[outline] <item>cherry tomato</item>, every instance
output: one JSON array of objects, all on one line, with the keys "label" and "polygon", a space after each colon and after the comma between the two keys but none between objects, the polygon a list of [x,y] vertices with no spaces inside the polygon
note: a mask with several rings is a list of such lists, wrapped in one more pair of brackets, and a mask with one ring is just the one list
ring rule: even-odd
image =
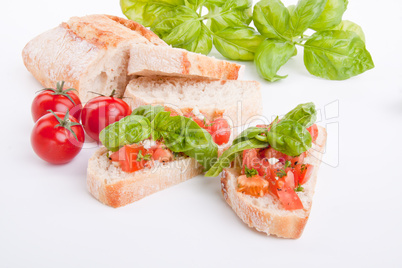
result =
[{"label": "cherry tomato", "polygon": [[79,120],[81,115],[82,105],[80,100],[78,96],[74,93],[72,88],[64,90],[64,81],[57,83],[56,89],[52,89],[48,88],[40,92],[34,99],[31,106],[31,111],[34,122],[35,122],[41,117],[46,114],[51,110],[54,112],[60,112],[64,114],[68,111],[74,117]]},{"label": "cherry tomato", "polygon": [[82,111],[82,116],[81,120],[85,130],[88,135],[93,139],[99,142],[99,134],[104,128],[113,123],[131,114],[131,110],[128,104],[121,99],[110,96],[100,96],[92,99],[85,105]]},{"label": "cherry tomato", "polygon": [[210,126],[211,134],[215,143],[219,145],[225,144],[229,142],[231,131],[230,127],[227,121],[223,118],[217,118],[211,122],[211,128]]},{"label": "cherry tomato", "polygon": [[58,112],[54,113],[49,113],[41,117],[35,124],[31,134],[31,142],[33,149],[38,156],[49,163],[56,164],[63,164],[72,160],[81,150],[85,137],[83,128],[73,116],[70,116],[68,112],[65,114]]}]

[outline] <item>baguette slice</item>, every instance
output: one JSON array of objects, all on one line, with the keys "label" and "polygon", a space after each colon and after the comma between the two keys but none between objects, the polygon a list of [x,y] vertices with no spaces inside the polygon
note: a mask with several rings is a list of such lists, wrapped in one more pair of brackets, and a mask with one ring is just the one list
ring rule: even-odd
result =
[{"label": "baguette slice", "polygon": [[[241,66],[237,64],[206,57],[196,54],[182,51],[178,53],[151,31],[136,22],[114,16],[104,15],[90,15],[82,17],[73,17],[66,22],[36,37],[27,44],[23,50],[22,55],[25,66],[44,87],[54,87],[58,81],[64,80],[66,87],[72,87],[78,90],[81,102],[85,103],[95,96],[90,91],[108,95],[116,88],[116,97],[122,97],[129,79],[127,72],[129,62],[132,69],[137,65],[135,73],[146,75],[150,72],[165,75],[196,75],[216,79],[224,78],[236,79]],[[139,53],[140,57],[130,57],[130,48]],[[183,64],[184,69],[178,68],[177,63]],[[150,47],[152,51],[150,55]]]},{"label": "baguette slice", "polygon": [[23,50],[22,55],[25,66],[44,87],[54,87],[57,81],[65,80],[67,87],[72,87],[78,90],[80,99],[84,103],[91,98],[96,97],[90,91],[108,95],[116,88],[116,96],[122,96],[127,84],[127,68],[129,57],[129,50],[132,45],[141,44],[152,46],[168,46],[161,39],[140,24],[114,16],[104,15],[91,15],[82,17],[73,17],[57,27],[39,35],[29,42]]},{"label": "baguette slice", "polygon": [[237,179],[241,173],[241,168],[230,168],[224,169],[221,179],[221,186],[223,195],[226,201],[236,213],[248,226],[256,229],[269,235],[275,235],[279,237],[298,239],[301,236],[308,219],[311,209],[313,196],[316,183],[318,170],[326,142],[326,132],[325,128],[318,126],[319,134],[316,142],[310,150],[305,162],[314,165],[313,173],[307,183],[303,185],[305,191],[297,192],[303,204],[304,208],[299,210],[291,211],[284,210],[282,206],[278,200],[270,195],[258,198],[238,192],[237,189]]},{"label": "baguette slice", "polygon": [[162,47],[143,45],[132,46],[130,50],[130,59],[128,65],[128,75],[145,76],[157,76],[195,77],[194,78],[206,77],[214,79],[233,80],[237,80],[243,71],[244,66],[231,62],[219,60],[201,54],[190,52],[186,50],[167,46]]},{"label": "baguette slice", "polygon": [[183,113],[191,112],[196,107],[201,113],[211,120],[217,117],[224,117],[232,128],[249,123],[258,116],[262,114],[262,98],[259,82],[253,81],[221,80],[221,81],[165,77],[140,77],[131,80],[124,94],[125,100],[133,109],[143,105],[161,105],[170,107],[176,111]]},{"label": "baguette slice", "polygon": [[123,172],[120,167],[115,166],[107,157],[107,150],[104,146],[96,151],[94,155],[89,160],[87,172],[87,187],[90,193],[97,199],[104,204],[115,208],[127,205],[159,191],[180,183],[203,173],[203,167],[195,160],[189,157],[183,158],[164,164],[156,162],[154,167],[150,169],[145,169],[132,173]]}]

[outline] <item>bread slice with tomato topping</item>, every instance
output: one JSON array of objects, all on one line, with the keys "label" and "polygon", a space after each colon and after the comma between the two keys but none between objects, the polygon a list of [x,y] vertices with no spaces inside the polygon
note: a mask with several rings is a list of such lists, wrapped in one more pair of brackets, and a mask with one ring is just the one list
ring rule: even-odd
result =
[{"label": "bread slice with tomato topping", "polygon": [[124,172],[121,167],[109,159],[107,148],[103,147],[96,151],[89,161],[87,171],[87,187],[90,193],[97,199],[104,204],[115,208],[127,205],[152,194],[190,179],[203,173],[203,168],[195,159],[188,157],[180,157],[172,161],[166,162],[155,162],[153,166],[132,172]]},{"label": "bread slice with tomato topping", "polygon": [[318,170],[325,147],[327,134],[325,128],[318,126],[318,135],[316,141],[307,153],[307,155],[304,159],[304,163],[313,166],[313,171],[309,180],[303,186],[304,190],[296,193],[303,205],[303,209],[290,210],[286,210],[276,196],[269,194],[259,197],[248,195],[239,191],[238,179],[242,173],[241,168],[225,168],[222,173],[221,182],[222,193],[226,201],[243,221],[249,226],[267,234],[285,238],[298,238],[301,236],[308,219],[311,209],[313,196],[317,179]]},{"label": "bread slice with tomato topping", "polygon": [[212,58],[183,50],[170,47],[154,33],[136,22],[111,15],[90,15],[81,17],[73,17],[58,26],[39,35],[26,44],[22,52],[23,61],[26,67],[43,86],[50,88],[59,81],[65,81],[67,87],[78,89],[80,100],[84,103],[95,96],[90,91],[108,95],[115,89],[117,97],[121,97],[130,78],[128,72],[133,75],[159,75],[201,77],[208,79],[237,79],[242,66],[238,64]]}]

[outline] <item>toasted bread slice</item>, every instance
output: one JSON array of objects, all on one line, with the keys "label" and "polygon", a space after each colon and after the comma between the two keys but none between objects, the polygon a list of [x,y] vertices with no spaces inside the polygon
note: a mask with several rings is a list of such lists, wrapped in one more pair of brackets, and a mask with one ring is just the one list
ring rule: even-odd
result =
[{"label": "toasted bread slice", "polygon": [[126,101],[133,109],[143,105],[155,105],[157,104],[167,106],[184,114],[192,111],[196,108],[209,119],[212,120],[217,117],[224,117],[228,122],[231,127],[237,127],[249,123],[258,116],[262,114],[262,97],[259,83],[255,81],[248,81],[226,80],[216,81],[212,80],[166,77],[140,77],[131,80],[124,95]]},{"label": "toasted bread slice", "polygon": [[[29,42],[23,50],[22,55],[25,66],[44,87],[54,87],[58,81],[64,80],[66,87],[72,87],[78,90],[81,102],[85,103],[95,96],[90,91],[108,95],[116,88],[116,96],[121,97],[123,94],[129,79],[127,72],[128,65],[137,67],[135,73],[146,75],[150,73],[165,75],[194,75],[201,76],[207,79],[218,79],[223,78],[236,79],[241,66],[235,63],[231,63],[183,51],[177,52],[152,32],[136,22],[113,16],[105,15],[90,15],[82,17],[74,17],[57,27],[39,35]],[[130,60],[130,48],[139,53],[140,57],[133,56]],[[183,64],[184,68],[178,68],[177,63]],[[151,49],[153,54],[149,54]],[[185,60],[186,56],[190,60]]]},{"label": "toasted bread slice", "polygon": [[305,159],[306,162],[314,166],[313,173],[308,182],[303,185],[304,191],[298,193],[299,197],[303,204],[304,209],[291,211],[285,210],[277,199],[269,194],[262,197],[255,197],[241,193],[237,191],[237,179],[241,173],[241,168],[230,168],[224,169],[221,179],[221,186],[223,195],[226,201],[236,213],[248,226],[256,229],[269,235],[275,235],[279,237],[290,238],[298,238],[301,236],[308,219],[311,210],[313,194],[314,194],[318,171],[320,165],[326,142],[326,130],[322,127],[318,127],[319,131],[317,141],[309,151],[308,155]]},{"label": "toasted bread slice", "polygon": [[160,163],[156,162],[154,167],[140,170],[133,173],[127,173],[122,171],[120,167],[114,165],[107,157],[108,151],[104,146],[96,151],[94,155],[89,160],[87,172],[87,187],[91,194],[102,203],[115,208],[127,205],[159,191],[180,183],[203,173],[203,168],[194,158],[184,157],[174,161],[166,163]]}]

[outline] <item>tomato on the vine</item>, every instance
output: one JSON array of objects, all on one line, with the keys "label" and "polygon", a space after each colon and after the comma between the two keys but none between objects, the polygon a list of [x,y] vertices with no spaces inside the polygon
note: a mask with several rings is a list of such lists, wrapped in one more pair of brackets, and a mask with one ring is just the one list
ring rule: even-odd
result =
[{"label": "tomato on the vine", "polygon": [[49,163],[56,164],[63,164],[69,162],[81,151],[85,138],[85,136],[83,128],[73,116],[70,116],[68,110],[66,114],[50,111],[51,113],[46,114],[39,119],[34,126],[31,135],[31,142],[33,149],[38,156]]},{"label": "tomato on the vine", "polygon": [[31,106],[31,111],[34,122],[35,122],[44,115],[50,110],[54,112],[60,112],[64,114],[68,111],[74,117],[79,120],[81,115],[82,105],[80,100],[78,96],[74,93],[75,89],[71,88],[67,89],[63,89],[65,81],[62,81],[57,83],[56,89],[48,88],[43,89],[34,99]]},{"label": "tomato on the vine", "polygon": [[111,96],[102,96],[96,97],[90,100],[83,108],[82,113],[81,121],[86,132],[91,138],[99,142],[99,134],[104,128],[113,123],[131,114],[131,110],[128,104],[124,101],[122,99],[113,97],[113,91]]}]

